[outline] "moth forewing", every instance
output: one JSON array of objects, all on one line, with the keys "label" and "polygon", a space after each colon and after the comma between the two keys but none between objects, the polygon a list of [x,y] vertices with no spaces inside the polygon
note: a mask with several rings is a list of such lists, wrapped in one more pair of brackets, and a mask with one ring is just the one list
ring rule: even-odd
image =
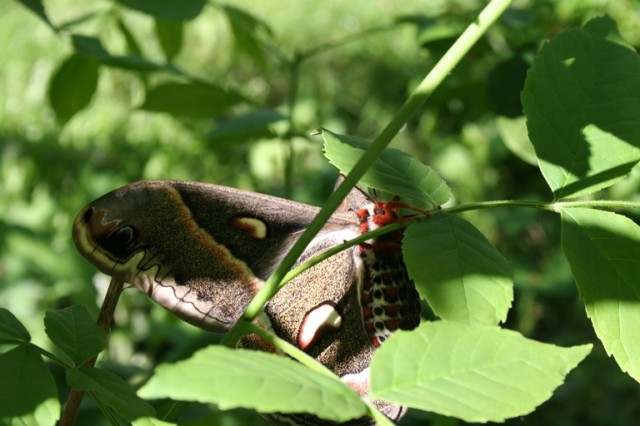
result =
[{"label": "moth forewing", "polygon": [[104,273],[130,283],[148,294],[152,299],[194,325],[214,331],[224,331],[231,327],[239,317],[247,304],[318,211],[315,207],[261,194],[208,184],[173,181],[142,181],[125,186],[98,199],[83,209],[74,222],[73,237],[79,252]]}]

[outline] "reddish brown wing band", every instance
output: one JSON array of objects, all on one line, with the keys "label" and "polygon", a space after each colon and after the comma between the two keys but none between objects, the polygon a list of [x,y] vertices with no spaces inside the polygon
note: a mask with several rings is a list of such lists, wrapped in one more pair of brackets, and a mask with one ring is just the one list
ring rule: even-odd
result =
[{"label": "reddish brown wing band", "polygon": [[[235,324],[247,304],[318,212],[315,207],[265,195],[209,184],[173,181],[142,181],[118,189],[96,200],[80,212],[74,223],[73,238],[79,252],[104,273],[127,282],[147,293],[152,299],[194,325],[212,331],[225,331]],[[334,256],[304,272],[289,283],[270,301],[259,321],[282,338],[297,345],[333,371],[365,397],[369,389],[369,365],[375,347],[395,329],[415,327],[419,321],[418,300],[413,284],[406,275],[399,248],[402,233],[380,238]],[[357,215],[353,212],[336,213],[306,249],[298,264],[375,226],[373,220],[383,217],[375,209],[385,203],[363,207],[371,201],[359,191],[354,189],[344,206],[360,208]],[[285,424],[329,425],[333,423],[311,416],[289,414],[284,416],[272,415],[271,420]],[[404,413],[403,407],[381,402],[374,403],[394,421]],[[247,348],[266,349],[263,342],[247,336],[242,343]],[[373,419],[363,418],[347,424],[369,425]],[[390,221],[397,220],[397,209],[382,212],[392,214]]]}]

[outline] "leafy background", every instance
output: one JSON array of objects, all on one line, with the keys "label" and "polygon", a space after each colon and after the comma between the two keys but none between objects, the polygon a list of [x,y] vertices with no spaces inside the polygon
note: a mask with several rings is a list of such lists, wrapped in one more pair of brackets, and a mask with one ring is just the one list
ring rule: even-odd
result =
[{"label": "leafy background", "polygon": [[[54,79],[73,48],[65,34],[59,36],[17,1],[0,3],[0,147],[0,306],[10,309],[26,325],[38,345],[47,346],[43,322],[45,310],[81,303],[95,313],[106,283],[74,250],[70,238],[70,225],[76,212],[87,202],[121,184],[143,178],[174,178],[220,183],[320,204],[332,187],[337,172],[322,158],[320,138],[307,137],[319,125],[340,133],[372,138],[404,100],[409,89],[433,64],[477,10],[473,1],[430,1],[398,2],[361,0],[349,2],[272,1],[259,3],[246,1],[211,2],[193,19],[180,22],[171,10],[156,25],[151,17],[125,6],[136,2],[62,0],[44,3],[51,21],[77,33],[98,37],[113,55],[141,55],[156,64],[169,62],[190,74],[250,99],[207,115],[172,95],[169,105],[145,97],[145,87],[186,80],[165,71],[141,72],[97,65],[91,61],[67,61],[72,77]],[[640,45],[637,1],[519,1],[476,47],[396,139],[393,146],[413,154],[439,172],[449,182],[459,202],[512,198],[547,199],[551,196],[537,168],[528,163],[519,95],[529,63],[542,42],[565,28],[579,25],[592,16],[608,13],[616,20],[624,38],[635,47]],[[543,406],[528,417],[507,422],[511,424],[633,424],[640,415],[638,385],[607,358],[586,317],[569,270],[559,249],[558,217],[527,209],[471,213],[465,217],[479,227],[514,265],[517,298],[506,325],[536,340],[567,346],[594,342],[594,351]],[[219,338],[182,323],[135,291],[127,291],[116,314],[116,326],[103,365],[135,383],[157,363],[184,358],[195,349]],[[184,423],[242,424],[261,421],[248,412],[219,413],[207,405],[189,409]],[[608,190],[610,197],[639,200],[640,172]],[[400,424],[452,424],[457,421],[412,411]],[[79,423],[105,422],[88,398]],[[282,118],[291,104],[295,107],[292,130]],[[238,131],[232,119],[250,114]],[[238,11],[245,11],[260,19],[252,24]],[[290,66],[295,54],[303,60],[298,68]],[[84,100],[89,105],[74,115],[74,108]],[[81,68],[97,69],[99,74],[79,73]],[[58,377],[59,388],[65,392],[64,378]]]}]

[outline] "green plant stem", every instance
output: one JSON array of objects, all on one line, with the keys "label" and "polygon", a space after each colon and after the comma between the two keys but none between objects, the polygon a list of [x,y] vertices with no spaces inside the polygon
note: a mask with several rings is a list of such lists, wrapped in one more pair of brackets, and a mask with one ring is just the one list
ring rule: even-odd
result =
[{"label": "green plant stem", "polygon": [[301,61],[300,55],[296,52],[291,60],[288,64],[288,70],[289,74],[288,79],[289,83],[288,106],[288,128],[286,134],[282,136],[287,146],[287,152],[284,159],[284,194],[289,197],[292,192],[292,180],[295,161],[295,152],[292,139],[295,133],[295,125],[296,105],[298,94],[299,80]]},{"label": "green plant stem", "polygon": [[574,201],[559,201],[552,203],[556,211],[562,208],[576,208],[581,207],[612,210],[617,209],[636,209],[640,208],[640,202],[617,200],[578,200]]},{"label": "green plant stem", "polygon": [[551,202],[520,200],[498,200],[494,201],[477,202],[460,205],[442,209],[442,211],[453,214],[467,211],[488,209],[521,207],[538,209],[548,211],[555,211]]},{"label": "green plant stem", "polygon": [[374,34],[392,30],[396,28],[396,23],[392,24],[387,24],[365,29],[365,30],[353,33],[331,42],[323,43],[305,50],[299,53],[298,57],[301,62],[309,59],[334,49],[344,47],[346,44],[361,40]]},{"label": "green plant stem", "polygon": [[[112,278],[107,292],[103,301],[97,321],[98,326],[108,335],[110,334],[110,326],[117,303],[124,287],[124,282],[116,279]],[[61,416],[58,426],[73,426],[84,395],[83,391],[72,389],[70,393]],[[83,363],[79,368],[86,368],[93,367],[97,359],[97,355]]]},{"label": "green plant stem", "polygon": [[[441,211],[449,213],[460,213],[465,211],[500,208],[531,208],[555,212],[562,208],[577,208],[618,209],[640,208],[640,202],[609,200],[546,202],[526,200],[498,200],[483,202],[473,203],[442,209]],[[320,263],[326,259],[342,251],[366,241],[396,230],[406,228],[414,221],[403,221],[394,223],[360,235],[339,245],[330,248],[290,270],[285,276],[280,284],[281,287],[304,271]],[[428,220],[428,216],[417,215],[416,219]]]},{"label": "green plant stem", "polygon": [[[513,0],[492,0],[481,12],[475,22],[469,26],[414,91],[392,119],[383,130],[345,178],[343,182],[329,198],[319,213],[267,281],[263,287],[248,305],[239,322],[253,320],[278,290],[279,284],[295,263],[306,247],[325,224],[333,212],[370,166],[412,116],[416,114],[421,106],[438,86],[469,51],[477,41],[509,6]],[[233,348],[240,335],[235,326],[222,343]]]},{"label": "green plant stem", "polygon": [[561,209],[566,208],[588,208],[614,210],[615,209],[627,209],[640,208],[640,202],[625,201],[617,200],[584,200],[547,202],[541,201],[519,200],[498,200],[492,201],[470,203],[443,209],[443,211],[450,213],[459,213],[474,210],[502,208],[514,208],[518,207],[533,208],[548,211],[557,212]]}]

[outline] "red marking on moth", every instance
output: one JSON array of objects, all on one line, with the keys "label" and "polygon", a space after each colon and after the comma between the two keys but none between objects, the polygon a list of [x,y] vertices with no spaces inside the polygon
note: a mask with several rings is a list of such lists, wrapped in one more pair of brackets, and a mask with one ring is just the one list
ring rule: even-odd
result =
[{"label": "red marking on moth", "polygon": [[384,292],[385,300],[394,301],[398,299],[398,289],[395,287],[391,287],[384,289]]},{"label": "red marking on moth", "polygon": [[381,346],[385,339],[385,337],[379,336],[374,336],[370,338],[371,342],[375,348],[377,348]]},{"label": "red marking on moth", "polygon": [[398,305],[389,305],[384,308],[386,314],[390,316],[397,316],[400,310],[400,306]]},{"label": "red marking on moth", "polygon": [[399,328],[400,326],[400,321],[397,319],[390,319],[392,320],[388,320],[384,323],[386,327],[390,330],[395,330]]},{"label": "red marking on moth", "polygon": [[[420,302],[414,283],[408,276],[402,256],[401,244],[404,234],[403,229],[393,231],[359,245],[358,253],[365,267],[359,295],[365,329],[374,347],[378,347],[397,329],[414,329],[420,322]],[[415,220],[416,216],[399,217],[399,208],[407,208],[428,216],[429,212],[401,203],[395,199],[389,202],[376,202],[371,206],[355,211],[359,219],[361,234],[399,221]]]}]

